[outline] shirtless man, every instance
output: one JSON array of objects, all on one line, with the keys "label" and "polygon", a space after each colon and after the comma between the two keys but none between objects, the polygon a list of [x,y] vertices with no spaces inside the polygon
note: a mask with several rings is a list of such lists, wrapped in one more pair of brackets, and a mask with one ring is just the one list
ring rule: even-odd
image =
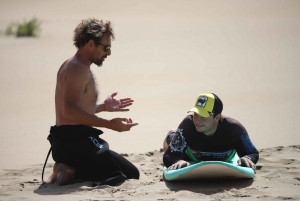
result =
[{"label": "shirtless man", "polygon": [[48,181],[60,185],[65,185],[70,183],[77,179],[96,181],[108,179],[117,175],[122,176],[123,180],[132,178],[139,179],[139,172],[137,168],[123,157],[109,149],[107,143],[98,136],[104,132],[92,127],[101,127],[120,132],[128,131],[134,126],[139,125],[128,118],[116,118],[109,120],[101,118],[94,114],[105,111],[111,112],[120,111],[128,111],[127,107],[132,105],[133,101],[130,97],[118,100],[114,98],[118,93],[111,94],[102,104],[96,105],[98,95],[94,79],[90,67],[93,63],[100,67],[105,59],[111,55],[111,40],[114,39],[114,33],[112,28],[110,22],[105,22],[95,19],[88,19],[82,21],[76,28],[74,32],[74,44],[78,49],[75,55],[63,63],[58,72],[55,95],[56,125],[51,127],[50,135],[53,139],[52,148],[52,156],[55,162],[53,173]]}]

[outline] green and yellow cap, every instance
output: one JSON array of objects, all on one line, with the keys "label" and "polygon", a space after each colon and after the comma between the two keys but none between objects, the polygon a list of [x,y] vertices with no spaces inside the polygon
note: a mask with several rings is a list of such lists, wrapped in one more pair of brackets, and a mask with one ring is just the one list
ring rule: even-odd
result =
[{"label": "green and yellow cap", "polygon": [[199,94],[197,97],[196,102],[193,108],[188,111],[189,112],[194,112],[205,118],[210,116],[213,114],[219,114],[221,113],[223,109],[223,105],[221,100],[220,100],[218,96],[213,93],[206,93],[204,94]]}]

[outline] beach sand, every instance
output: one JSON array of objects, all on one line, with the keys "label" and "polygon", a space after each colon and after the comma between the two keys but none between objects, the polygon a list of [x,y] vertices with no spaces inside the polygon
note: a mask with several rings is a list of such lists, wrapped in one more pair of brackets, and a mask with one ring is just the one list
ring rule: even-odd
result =
[{"label": "beach sand", "polygon": [[[255,199],[268,200],[300,200],[299,186],[300,182],[299,161],[300,133],[297,126],[300,119],[300,108],[298,104],[300,99],[300,59],[298,55],[300,51],[300,2],[291,0],[241,1],[234,0],[224,1],[179,1],[163,0],[145,1],[131,0],[122,2],[114,0],[110,1],[95,0],[87,1],[76,1],[1,0],[0,5],[0,30],[2,34],[10,22],[21,22],[36,17],[42,21],[40,37],[34,38],[17,38],[0,34],[0,89],[1,93],[0,116],[0,200],[186,200],[204,199],[209,200],[251,200]],[[63,62],[75,54],[76,49],[72,44],[73,30],[80,21],[90,17],[112,21],[117,38],[112,44],[112,55],[108,57],[101,69],[92,64],[92,70],[96,79],[100,103],[111,93],[118,92],[117,98],[131,97],[135,101],[129,112],[119,113],[99,113],[102,118],[124,117],[131,118],[139,124],[129,132],[119,133],[104,129],[104,133],[101,137],[109,143],[111,149],[119,153],[127,154],[130,161],[137,165],[141,173],[141,180],[130,180],[117,187],[104,186],[92,187],[90,181],[62,187],[41,184],[41,169],[50,145],[46,139],[50,127],[55,123],[54,102],[54,93],[57,71]],[[198,182],[165,182],[162,178],[162,141],[169,129],[176,128],[193,105],[197,94],[206,92],[214,92],[221,98],[224,104],[223,114],[239,120],[246,128],[252,141],[261,152],[258,164],[262,168],[256,172],[255,180]],[[49,176],[53,162],[50,156],[45,177]]]},{"label": "beach sand", "polygon": [[[300,200],[299,188],[300,182],[300,145],[297,146],[275,147],[260,150],[260,159],[257,165],[259,169],[254,179],[220,180],[196,181],[179,181],[169,182],[164,180],[162,174],[163,167],[161,159],[162,157],[162,152],[158,150],[145,153],[135,154],[122,154],[139,168],[141,175],[140,180],[127,180],[123,183],[117,186],[102,185],[100,186],[94,186],[92,182],[87,181],[59,187],[53,184],[43,184],[40,179],[41,171],[41,164],[32,165],[22,169],[5,170],[5,174],[0,175],[1,183],[1,188],[0,192],[1,200],[78,200],[82,201],[99,200],[161,200],[165,201],[190,200],[287,200]],[[48,164],[45,172],[45,176],[49,176],[52,170],[53,164]]]}]

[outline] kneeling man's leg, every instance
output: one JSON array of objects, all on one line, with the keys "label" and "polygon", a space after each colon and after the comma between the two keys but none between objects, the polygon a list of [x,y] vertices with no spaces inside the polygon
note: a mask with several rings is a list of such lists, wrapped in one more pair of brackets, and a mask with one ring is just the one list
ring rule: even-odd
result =
[{"label": "kneeling man's leg", "polygon": [[110,152],[113,158],[117,164],[121,169],[123,173],[127,176],[127,179],[139,179],[140,174],[138,169],[129,161],[125,158],[119,154],[111,150],[110,151]]},{"label": "kneeling man's leg", "polygon": [[55,184],[59,185],[60,186],[69,184],[75,181],[75,168],[62,163],[59,163],[57,166],[57,178],[55,182]]}]

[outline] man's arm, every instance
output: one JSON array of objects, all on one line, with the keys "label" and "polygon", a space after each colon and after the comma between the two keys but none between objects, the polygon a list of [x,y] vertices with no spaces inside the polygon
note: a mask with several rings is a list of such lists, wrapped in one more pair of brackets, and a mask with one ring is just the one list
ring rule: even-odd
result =
[{"label": "man's arm", "polygon": [[180,154],[177,153],[176,155],[174,152],[174,154],[171,152],[170,147],[169,147],[166,152],[163,156],[163,160],[164,166],[168,168],[177,162],[181,159]]},{"label": "man's arm", "polygon": [[101,112],[106,111],[105,103],[100,103],[102,104],[97,105],[95,113],[97,113]]},{"label": "man's arm", "polygon": [[240,157],[240,159],[238,161],[238,165],[247,167],[251,167],[255,172],[256,169],[256,165],[254,165],[258,162],[259,156],[259,152],[251,141],[249,136],[246,130],[243,130],[241,135],[240,136],[240,137],[237,149],[238,154]]},{"label": "man's arm", "polygon": [[169,168],[167,169],[177,169],[185,166],[189,166],[189,163],[186,161],[182,160],[184,157],[187,146],[185,139],[183,136],[182,131],[182,129],[177,129],[176,133],[173,136],[169,144],[169,146],[166,152],[163,156],[164,167],[165,166]]},{"label": "man's arm", "polygon": [[63,113],[65,117],[69,119],[84,125],[99,127],[103,127],[121,132],[122,131],[128,131],[133,126],[138,125],[130,122],[125,118],[117,118],[110,120],[103,119],[98,117],[94,114],[91,114],[84,110],[79,106],[79,102],[84,92],[86,85],[89,81],[90,77],[90,72],[88,67],[78,64],[72,64],[67,70],[66,74],[65,89],[63,97],[63,106],[64,110]]}]

